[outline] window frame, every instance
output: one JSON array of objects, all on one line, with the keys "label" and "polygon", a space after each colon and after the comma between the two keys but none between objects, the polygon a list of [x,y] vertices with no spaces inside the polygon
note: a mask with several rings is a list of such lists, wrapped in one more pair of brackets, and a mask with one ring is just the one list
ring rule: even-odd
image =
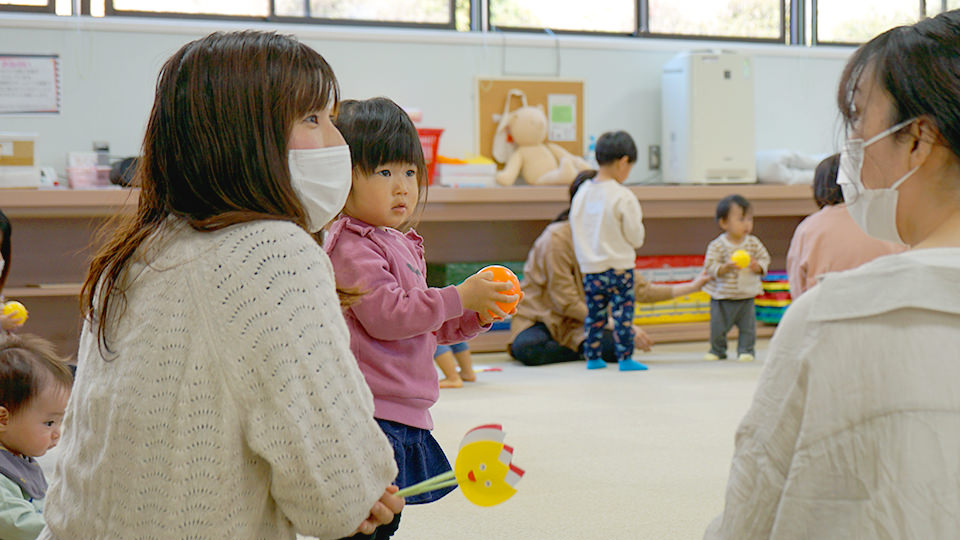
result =
[{"label": "window frame", "polygon": [[55,0],[47,0],[46,6],[40,6],[17,4],[0,4],[0,12],[40,13],[56,14],[56,4]]},{"label": "window frame", "polygon": [[[809,4],[812,16],[811,21],[811,27],[810,46],[829,46],[852,47],[859,47],[863,42],[855,42],[821,41],[819,38],[819,23],[818,0],[789,0],[795,2],[799,1],[804,2],[809,2]],[[927,16],[925,9],[927,0],[916,0],[916,14],[923,16],[916,21],[918,21]],[[941,5],[945,5],[945,0]]]},{"label": "window frame", "polygon": [[[106,17],[116,16],[121,17],[127,16],[140,17],[158,17],[180,19],[191,19],[245,21],[256,21],[299,24],[313,24],[339,26],[353,26],[434,29],[456,30],[455,23],[455,7],[456,0],[446,0],[449,6],[448,13],[449,19],[448,23],[424,23],[400,21],[381,21],[366,19],[326,18],[306,16],[301,17],[280,15],[275,15],[275,0],[269,0],[268,7],[268,14],[264,16],[236,15],[174,12],[118,10],[114,6],[114,0],[104,0],[104,13]],[[309,0],[304,1],[309,7]]]}]

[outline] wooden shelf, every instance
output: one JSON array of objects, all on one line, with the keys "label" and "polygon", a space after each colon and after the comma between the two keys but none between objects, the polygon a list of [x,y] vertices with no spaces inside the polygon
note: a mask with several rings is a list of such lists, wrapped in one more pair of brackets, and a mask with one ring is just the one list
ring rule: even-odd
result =
[{"label": "wooden shelf", "polygon": [[79,297],[81,293],[82,284],[78,283],[71,283],[69,284],[54,284],[35,287],[28,286],[24,287],[9,287],[4,290],[4,296],[8,298],[23,298],[46,297]]},{"label": "wooden shelf", "polygon": [[[30,299],[32,330],[55,341],[62,351],[75,350],[81,315],[76,300],[92,254],[96,230],[108,218],[118,213],[135,213],[140,190],[127,188],[80,189],[0,189],[0,207],[14,223],[13,266],[4,295]],[[424,239],[429,262],[524,261],[528,251],[545,226],[569,205],[568,187],[524,186],[480,188],[456,188],[432,186],[417,229]],[[708,242],[720,233],[714,219],[716,202],[728,194],[739,193],[751,201],[756,219],[755,232],[771,253],[773,269],[783,268],[789,239],[800,220],[816,210],[810,185],[777,185],[739,184],[733,185],[645,185],[629,186],[641,202],[648,237],[640,255],[675,254],[702,254]],[[707,323],[646,326],[645,330],[658,342],[706,340],[710,332]],[[471,343],[475,351],[503,351],[509,333],[501,331],[481,335]],[[758,335],[770,335],[772,328],[758,325]],[[26,287],[27,283],[54,283],[50,287]]]},{"label": "wooden shelf", "polygon": [[[816,210],[810,185],[784,185],[738,184],[722,185],[629,186],[642,203],[645,219],[702,217],[713,218],[717,200],[731,193],[740,193],[755,204],[755,216],[805,216]],[[570,204],[567,187],[517,186],[505,188],[456,188],[431,186],[421,220],[425,222],[450,222],[507,220],[512,221],[550,221]],[[132,213],[137,206],[138,189],[104,188],[84,190],[62,189],[1,189],[0,196],[4,212],[11,217],[107,217],[119,211]]]}]

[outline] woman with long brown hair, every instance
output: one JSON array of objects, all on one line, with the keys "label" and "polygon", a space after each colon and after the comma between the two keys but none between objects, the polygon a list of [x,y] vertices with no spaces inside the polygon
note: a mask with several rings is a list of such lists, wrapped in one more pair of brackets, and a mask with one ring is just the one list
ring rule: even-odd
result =
[{"label": "woman with long brown hair", "polygon": [[185,45],[166,62],[160,73],[137,178],[141,191],[137,213],[119,226],[94,259],[83,290],[85,320],[78,357],[79,371],[65,421],[61,455],[47,499],[45,538],[295,538],[295,533],[326,538],[373,532],[376,525],[390,522],[403,504],[389,485],[396,473],[391,448],[373,420],[372,397],[351,353],[329,260],[312,236],[341,208],[351,182],[349,152],[329,116],[338,103],[337,81],[322,56],[294,39],[270,33],[216,33]]}]

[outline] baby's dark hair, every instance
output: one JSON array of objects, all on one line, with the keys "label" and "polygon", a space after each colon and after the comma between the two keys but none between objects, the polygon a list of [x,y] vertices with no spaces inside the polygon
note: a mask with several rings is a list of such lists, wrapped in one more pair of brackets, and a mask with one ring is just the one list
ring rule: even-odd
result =
[{"label": "baby's dark hair", "polygon": [[364,100],[345,100],[340,102],[334,123],[341,133],[349,146],[354,172],[365,176],[373,174],[380,165],[392,163],[409,163],[416,166],[419,192],[416,214],[403,228],[410,227],[422,211],[426,197],[428,179],[423,150],[416,128],[405,111],[393,101],[383,96]]},{"label": "baby's dark hair", "polygon": [[71,388],[73,383],[73,375],[66,361],[57,354],[53,345],[45,339],[29,334],[10,334],[5,336],[0,336],[0,405],[12,414],[24,407],[40,394],[42,390],[52,384],[67,389]]},{"label": "baby's dark hair", "polygon": [[738,194],[733,194],[721,199],[717,205],[716,212],[716,220],[719,221],[728,217],[733,205],[737,205],[746,213],[750,210],[751,206],[750,202],[745,198]]},{"label": "baby's dark hair", "polygon": [[813,185],[814,189],[814,199],[819,208],[839,204],[844,202],[842,191],[837,181],[840,158],[840,154],[833,154],[820,162],[815,169]]},{"label": "baby's dark hair", "polygon": [[631,136],[625,131],[605,132],[598,139],[595,144],[595,154],[598,165],[606,165],[627,156],[629,164],[637,162],[637,148],[635,143]]}]

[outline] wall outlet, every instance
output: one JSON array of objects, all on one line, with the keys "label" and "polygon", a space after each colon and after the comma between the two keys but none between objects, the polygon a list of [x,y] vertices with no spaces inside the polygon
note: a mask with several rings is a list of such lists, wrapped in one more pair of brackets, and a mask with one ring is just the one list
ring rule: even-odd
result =
[{"label": "wall outlet", "polygon": [[660,145],[648,145],[648,170],[659,170],[661,166],[661,160]]}]

